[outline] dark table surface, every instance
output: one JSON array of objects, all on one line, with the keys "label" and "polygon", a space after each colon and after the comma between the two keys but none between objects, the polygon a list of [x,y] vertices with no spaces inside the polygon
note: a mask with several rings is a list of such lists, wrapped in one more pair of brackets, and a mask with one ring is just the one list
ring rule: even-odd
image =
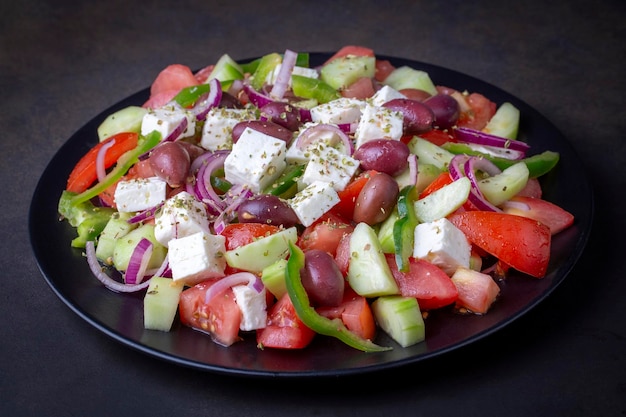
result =
[{"label": "dark table surface", "polygon": [[[623,2],[614,0],[545,2],[431,1],[300,2],[288,1],[104,1],[94,2],[28,0],[0,5],[0,110],[2,197],[1,281],[0,416],[214,415],[219,416],[264,415],[397,415],[617,416],[626,414],[626,297],[624,220],[626,177],[626,99],[626,10]],[[427,361],[391,370],[350,377],[287,380],[235,377],[190,369],[147,356],[104,335],[76,315],[56,296],[41,275],[31,248],[28,230],[28,212],[35,185],[49,161],[71,135],[107,107],[148,86],[162,67],[175,62],[198,68],[216,61],[224,52],[239,60],[289,48],[298,51],[333,51],[346,44],[366,45],[381,54],[431,63],[482,79],[520,98],[543,114],[560,130],[575,149],[594,188],[595,216],[587,247],[566,280],[538,306],[507,327],[472,344]]]}]

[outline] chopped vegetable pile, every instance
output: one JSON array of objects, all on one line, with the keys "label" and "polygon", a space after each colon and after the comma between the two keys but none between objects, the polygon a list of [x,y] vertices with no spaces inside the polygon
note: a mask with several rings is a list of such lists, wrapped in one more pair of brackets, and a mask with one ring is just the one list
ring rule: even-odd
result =
[{"label": "chopped vegetable pile", "polygon": [[480,93],[435,84],[428,72],[379,59],[369,47],[345,46],[318,68],[309,66],[309,55],[288,50],[240,64],[225,53],[217,62],[195,73],[180,63],[168,66],[153,80],[148,101],[142,106],[130,106],[108,116],[98,128],[99,142],[75,165],[59,201],[58,213],[78,231],[71,245],[85,251],[92,272],[108,288],[119,293],[144,292],[144,328],[169,333],[179,323],[207,333],[214,342],[226,346],[255,337],[258,348],[303,349],[316,337],[333,337],[356,349],[370,353],[394,348],[373,343],[378,332],[384,332],[402,348],[425,341],[429,314],[445,308],[463,314],[486,314],[497,304],[501,284],[511,268],[527,275],[529,279],[540,279],[547,274],[552,236],[573,225],[573,215],[543,198],[539,178],[557,166],[560,154],[550,151],[536,152],[517,136],[521,113],[511,102],[495,103]]}]

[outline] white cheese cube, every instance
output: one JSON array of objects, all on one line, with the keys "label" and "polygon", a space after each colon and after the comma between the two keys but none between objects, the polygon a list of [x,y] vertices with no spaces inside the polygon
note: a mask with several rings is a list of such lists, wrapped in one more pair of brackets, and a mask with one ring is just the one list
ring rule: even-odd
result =
[{"label": "white cheese cube", "polygon": [[226,261],[224,257],[225,250],[225,237],[221,235],[215,235],[204,232],[199,232],[186,236],[170,240],[168,246],[168,258],[172,273],[173,280],[183,282],[190,286],[207,279],[218,278],[225,276],[224,270],[226,266]]},{"label": "white cheese cube", "polygon": [[331,184],[324,181],[315,181],[299,192],[293,197],[288,202],[296,214],[300,221],[305,227],[311,225],[330,209],[339,202],[339,196]]},{"label": "white cheese cube", "polygon": [[133,212],[142,211],[156,206],[165,201],[167,190],[167,182],[159,177],[151,177],[149,178],[140,178],[120,181],[117,186],[115,192],[114,197],[118,211],[123,212]]},{"label": "white cheese cube", "polygon": [[403,117],[402,113],[382,107],[368,105],[363,109],[363,113],[355,132],[356,147],[357,149],[364,143],[370,140],[384,138],[396,140],[400,140],[403,132]]},{"label": "white cheese cube", "polygon": [[432,222],[419,224],[415,229],[414,234],[414,245],[413,256],[418,259],[426,260],[440,267],[450,276],[455,272],[458,267],[464,267],[469,268],[471,250],[471,246],[464,233],[446,218],[442,218]]},{"label": "white cheese cube", "polygon": [[355,123],[360,119],[364,102],[360,100],[352,98],[338,98],[327,103],[321,104],[310,109],[311,118],[313,122],[322,123],[340,124]]},{"label": "white cheese cube", "polygon": [[281,174],[286,166],[286,145],[284,141],[246,127],[238,141],[233,145],[232,150],[225,160],[224,165],[225,176],[226,180],[234,184],[246,184],[252,192],[258,193],[274,182]]},{"label": "white cheese cube", "polygon": [[204,232],[209,233],[209,221],[205,205],[188,192],[183,191],[166,200],[161,209],[157,213],[155,217],[155,239],[166,247],[169,241],[175,238],[179,238],[199,232]]},{"label": "white cheese cube", "polygon": [[[317,70],[313,68],[309,68],[297,66],[293,66],[292,75],[298,75],[310,78],[319,79],[319,74]],[[279,72],[283,64],[278,64],[271,73],[270,72],[266,78],[266,82],[269,84],[274,84],[276,81]],[[288,85],[291,86],[291,77]]]},{"label": "white cheese cube", "polygon": [[385,103],[394,99],[403,98],[408,98],[404,94],[387,85],[382,86],[370,99],[370,103],[375,106],[381,106]]},{"label": "white cheese cube", "polygon": [[238,285],[231,288],[233,289],[235,300],[242,314],[240,326],[240,330],[245,331],[250,331],[266,327],[267,321],[266,289],[264,288],[259,292],[252,288],[246,285]]},{"label": "white cheese cube", "polygon": [[344,189],[358,169],[360,164],[359,161],[322,142],[319,142],[307,148],[311,155],[302,177],[302,182],[307,185],[311,184],[317,181],[322,181],[330,183],[336,191],[340,191]]},{"label": "white cheese cube", "polygon": [[147,135],[155,130],[162,134],[162,139],[164,139],[177,128],[184,119],[187,119],[187,126],[180,136],[185,137],[192,136],[195,132],[195,126],[196,116],[177,105],[169,104],[163,107],[149,110],[144,116],[142,120],[141,131],[141,135]]},{"label": "white cheese cube", "polygon": [[228,150],[232,148],[232,130],[237,123],[247,120],[253,120],[257,117],[252,110],[248,109],[212,108],[207,114],[203,128],[200,142],[200,146],[210,151],[224,150]]}]

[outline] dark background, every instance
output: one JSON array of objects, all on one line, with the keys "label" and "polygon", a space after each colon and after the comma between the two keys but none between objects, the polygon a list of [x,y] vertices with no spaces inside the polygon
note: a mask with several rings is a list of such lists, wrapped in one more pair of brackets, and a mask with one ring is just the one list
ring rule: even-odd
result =
[{"label": "dark background", "polygon": [[[260,2],[246,1],[83,1],[4,1],[0,7],[0,165],[3,195],[0,204],[2,216],[0,308],[0,416],[201,415],[399,416],[403,415],[626,416],[626,292],[624,220],[626,159],[625,138],[626,9],[622,1],[513,2],[467,1]],[[379,54],[413,59],[456,70],[484,80],[515,95],[542,113],[565,135],[576,150],[594,187],[596,216],[586,250],[568,278],[550,296],[529,313],[502,330],[478,342],[429,361],[389,371],[348,378],[304,380],[251,379],[218,375],[184,368],[149,357],[111,340],[78,317],[52,292],[39,271],[30,246],[27,220],[32,193],[47,163],[72,134],[107,107],[148,86],[162,68],[177,61],[196,69],[215,62],[224,52],[239,60],[277,51],[334,51],[348,43],[371,47]]]}]

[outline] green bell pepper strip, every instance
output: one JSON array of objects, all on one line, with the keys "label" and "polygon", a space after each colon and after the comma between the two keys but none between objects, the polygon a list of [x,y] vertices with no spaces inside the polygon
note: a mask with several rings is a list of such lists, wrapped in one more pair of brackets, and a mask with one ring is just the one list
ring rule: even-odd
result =
[{"label": "green bell pepper strip", "polygon": [[206,93],[210,91],[210,86],[207,82],[206,84],[195,85],[184,88],[174,97],[174,100],[180,105],[185,108],[192,107],[201,96]]},{"label": "green bell pepper strip", "polygon": [[288,167],[277,181],[269,186],[264,191],[264,193],[274,195],[283,198],[291,198],[297,191],[297,182],[304,172],[305,165],[293,165],[295,166]]},{"label": "green bell pepper strip", "polygon": [[70,202],[71,205],[77,205],[93,198],[104,191],[125,175],[132,166],[139,161],[139,157],[154,148],[161,140],[161,133],[154,131],[146,136],[140,136],[139,142],[136,148],[125,153],[118,159],[116,166],[113,170],[106,175],[104,179],[92,187],[73,197]]},{"label": "green bell pepper strip", "polygon": [[314,99],[321,104],[326,103],[341,97],[340,93],[333,87],[321,80],[295,74],[291,76],[292,82],[292,89],[294,94],[298,97],[309,99]]},{"label": "green bell pepper strip", "polygon": [[[544,151],[543,153],[537,154],[520,160],[525,162],[529,170],[529,176],[532,178],[537,178],[547,173],[557,165],[560,157],[559,153],[551,151]],[[454,154],[464,154],[484,157],[492,162],[499,168],[503,170],[511,166],[520,161],[491,156],[472,149],[467,145],[460,143],[449,142],[442,145],[441,147]]]},{"label": "green bell pepper strip", "polygon": [[346,344],[356,349],[366,352],[378,352],[391,350],[391,347],[384,347],[376,344],[369,340],[362,338],[347,328],[340,319],[330,319],[320,315],[310,306],[308,295],[301,281],[300,274],[300,270],[305,266],[305,259],[304,252],[292,242],[290,242],[290,255],[287,263],[286,272],[286,288],[297,315],[307,327],[320,334],[337,338]]},{"label": "green bell pepper strip", "polygon": [[402,189],[399,196],[397,205],[399,217],[395,222],[393,228],[393,235],[395,258],[399,271],[406,272],[409,270],[409,257],[412,256],[414,244],[414,231],[419,222],[415,212],[414,203],[418,198],[418,194],[415,185],[409,185]]}]

